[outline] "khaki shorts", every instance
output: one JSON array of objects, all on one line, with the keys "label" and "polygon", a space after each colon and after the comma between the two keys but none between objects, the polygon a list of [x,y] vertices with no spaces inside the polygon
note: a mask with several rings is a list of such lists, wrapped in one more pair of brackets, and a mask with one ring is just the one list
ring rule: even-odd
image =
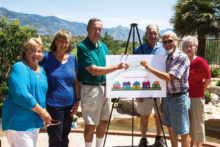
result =
[{"label": "khaki shorts", "polygon": [[110,116],[111,106],[111,99],[106,98],[106,87],[104,86],[92,85],[88,85],[82,84],[81,87],[81,100],[82,114],[84,121],[85,124],[94,125],[98,125],[100,121],[100,120],[104,120],[108,121]]},{"label": "khaki shorts", "polygon": [[205,112],[204,114],[204,109],[205,105],[204,100],[203,98],[190,98],[191,102],[191,106],[189,111],[190,121],[190,136],[193,142],[199,142],[197,143],[204,142],[205,140],[205,131],[204,118]]},{"label": "khaki shorts", "polygon": [[[142,116],[147,116],[151,114],[152,112],[153,107],[156,114],[156,111],[157,113],[155,102],[154,104],[154,99],[148,98],[143,98],[143,102],[138,102],[137,105],[137,112]],[[161,98],[156,98],[158,109],[159,109],[161,101]]]}]

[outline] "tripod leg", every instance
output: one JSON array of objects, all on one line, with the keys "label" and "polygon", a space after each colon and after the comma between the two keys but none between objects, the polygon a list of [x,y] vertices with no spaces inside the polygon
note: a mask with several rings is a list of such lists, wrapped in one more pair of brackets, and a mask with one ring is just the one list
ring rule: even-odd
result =
[{"label": "tripod leg", "polygon": [[127,51],[128,47],[131,34],[132,28],[132,26],[130,29],[128,38],[125,51],[124,54],[127,54]]},{"label": "tripod leg", "polygon": [[166,147],[168,147],[167,144],[167,143],[164,131],[161,120],[160,114],[156,100],[156,98],[152,98],[154,99],[154,103],[156,107],[156,111],[158,112],[156,112],[158,116],[161,127],[163,135],[163,136],[165,140]]},{"label": "tripod leg", "polygon": [[135,44],[135,29],[133,25],[133,41],[132,46],[133,52],[134,54]]},{"label": "tripod leg", "polygon": [[134,133],[134,98],[132,98],[132,147],[133,147]]},{"label": "tripod leg", "polygon": [[137,26],[135,26],[137,33],[140,46],[141,46],[142,52],[144,54],[142,45],[140,36]]},{"label": "tripod leg", "polygon": [[112,106],[109,119],[106,132],[105,135],[103,146],[104,147],[105,147],[105,143],[106,141],[109,128],[110,124],[113,111],[115,100],[112,105]]}]

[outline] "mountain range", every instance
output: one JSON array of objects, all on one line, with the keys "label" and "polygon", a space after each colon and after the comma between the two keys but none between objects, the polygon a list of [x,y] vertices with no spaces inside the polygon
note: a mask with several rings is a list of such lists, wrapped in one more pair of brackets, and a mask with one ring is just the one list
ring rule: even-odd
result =
[{"label": "mountain range", "polygon": [[[34,27],[37,31],[39,35],[55,35],[58,30],[63,29],[70,31],[73,36],[86,36],[87,34],[86,28],[87,24],[73,21],[64,20],[54,16],[44,16],[33,14],[20,13],[12,11],[9,10],[3,7],[0,7],[0,18],[4,16],[9,20],[12,21],[18,19],[20,23],[20,25],[25,26],[29,26]],[[128,38],[130,28],[125,27],[118,25],[120,26],[109,28],[103,28],[102,35],[106,32],[111,35],[114,39],[119,40],[127,40]],[[138,29],[141,39],[144,35],[145,31]],[[167,29],[165,30],[161,30],[160,33],[161,33],[167,30],[171,30],[172,29]],[[136,37],[137,39],[137,34]]]}]

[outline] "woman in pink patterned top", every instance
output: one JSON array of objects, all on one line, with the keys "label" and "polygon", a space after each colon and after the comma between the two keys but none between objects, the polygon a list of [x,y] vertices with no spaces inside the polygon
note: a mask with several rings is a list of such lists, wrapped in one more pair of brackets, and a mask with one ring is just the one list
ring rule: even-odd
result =
[{"label": "woman in pink patterned top", "polygon": [[190,130],[191,142],[191,146],[194,146],[201,147],[203,142],[205,141],[205,137],[204,116],[204,89],[207,88],[211,81],[211,75],[208,63],[207,64],[206,60],[201,57],[195,55],[198,45],[198,41],[196,37],[192,36],[188,36],[184,38],[183,39],[183,50],[187,55],[190,61],[190,69],[188,81],[189,81],[189,96],[191,101],[191,105],[189,113],[190,119]]}]

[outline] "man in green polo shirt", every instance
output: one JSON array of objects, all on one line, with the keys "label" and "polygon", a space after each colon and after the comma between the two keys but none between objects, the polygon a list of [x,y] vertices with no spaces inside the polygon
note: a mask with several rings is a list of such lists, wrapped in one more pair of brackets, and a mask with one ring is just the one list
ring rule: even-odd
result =
[{"label": "man in green polo shirt", "polygon": [[78,49],[77,53],[78,59],[78,79],[81,83],[81,101],[82,113],[85,124],[84,132],[85,146],[88,147],[92,147],[93,134],[96,127],[96,147],[102,147],[105,130],[107,125],[110,114],[110,106],[111,104],[110,99],[106,98],[105,88],[106,77],[105,75],[120,69],[128,69],[128,63],[121,63],[114,66],[106,67],[106,55],[109,55],[109,52],[107,46],[99,40],[101,35],[102,27],[102,21],[96,18],[91,18],[88,23],[87,27],[88,37],[78,45]]}]

